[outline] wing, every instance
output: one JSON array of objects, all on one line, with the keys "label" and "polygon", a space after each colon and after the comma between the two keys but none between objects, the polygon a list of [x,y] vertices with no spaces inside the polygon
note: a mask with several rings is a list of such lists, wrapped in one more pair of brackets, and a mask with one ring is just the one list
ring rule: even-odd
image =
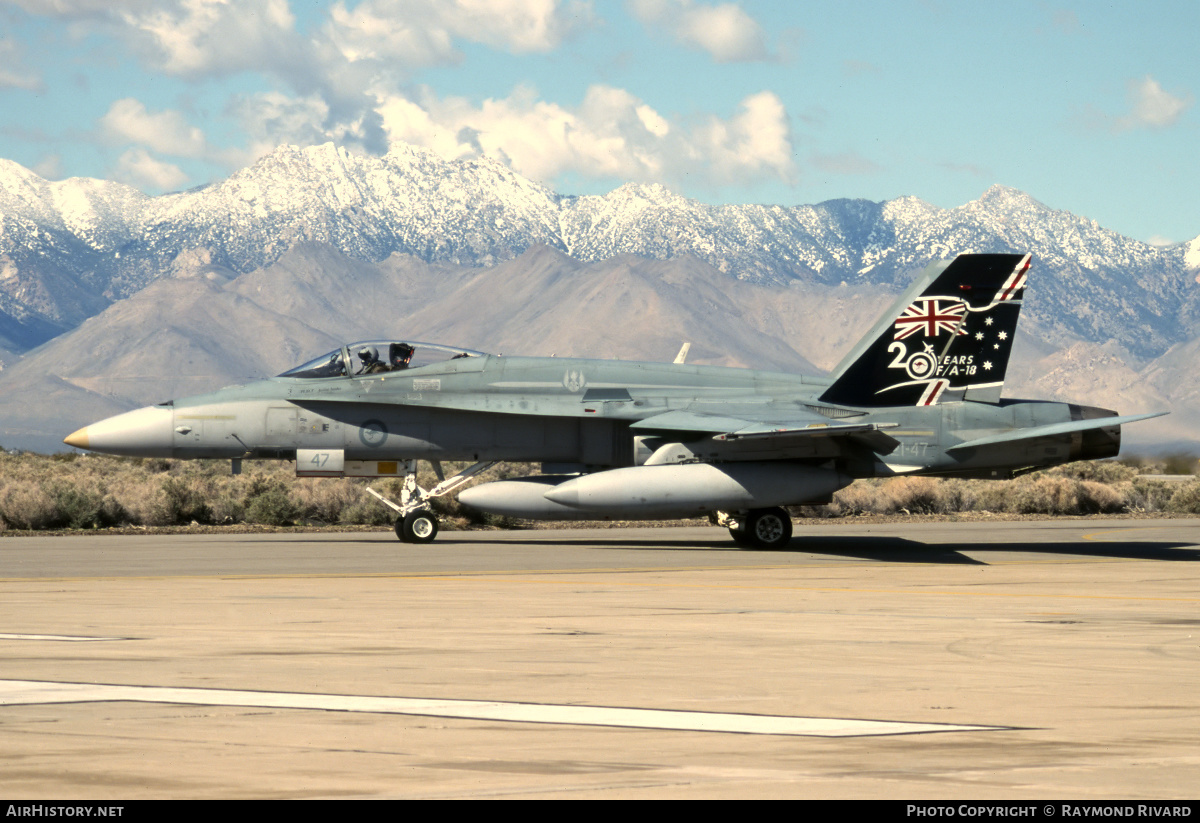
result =
[{"label": "wing", "polygon": [[[899,443],[882,431],[900,425],[896,423],[866,423],[849,420],[835,420],[792,406],[715,404],[713,410],[673,410],[650,416],[632,424],[631,428],[636,434],[662,438],[664,444],[647,463],[674,462],[682,448],[692,456],[720,457],[725,460],[791,459],[809,457],[833,456],[842,450],[840,440],[863,446],[880,453],[890,453]],[[676,441],[688,441],[685,445]]]}]

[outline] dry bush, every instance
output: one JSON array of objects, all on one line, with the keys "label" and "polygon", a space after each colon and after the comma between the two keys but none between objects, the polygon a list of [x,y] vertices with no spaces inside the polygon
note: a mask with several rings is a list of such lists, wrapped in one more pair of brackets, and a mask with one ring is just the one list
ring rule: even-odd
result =
[{"label": "dry bush", "polygon": [[1128,501],[1128,510],[1134,512],[1161,512],[1168,511],[1168,506],[1173,496],[1178,490],[1178,484],[1166,481],[1138,478],[1128,485],[1128,489],[1125,493]]},{"label": "dry bush", "polygon": [[876,513],[881,510],[880,504],[879,483],[867,480],[861,480],[836,492],[833,496],[831,503],[824,507],[828,511],[835,517],[852,516]]},{"label": "dry bush", "polygon": [[927,514],[943,513],[939,492],[941,480],[929,477],[912,476],[892,478],[884,482],[881,490],[886,508],[884,513]]},{"label": "dry bush", "polygon": [[1130,509],[1129,500],[1119,487],[1099,482],[1081,480],[1076,484],[1077,514],[1119,513]]},{"label": "dry bush", "polygon": [[1138,468],[1114,461],[1080,461],[1049,469],[1041,474],[1112,484],[1131,480],[1138,475]]},{"label": "dry bush", "polygon": [[943,480],[938,488],[939,504],[943,513],[958,513],[977,510],[980,497],[979,491],[983,487],[993,482],[991,481],[971,481],[956,478]]},{"label": "dry bush", "polygon": [[28,486],[8,483],[0,494],[0,517],[6,523],[14,528],[32,530],[50,528],[54,518],[54,507],[52,499],[38,486]]},{"label": "dry bush", "polygon": [[1061,477],[1033,477],[1013,485],[1008,503],[1008,510],[1016,513],[1029,514],[1076,514],[1077,500],[1075,492],[1076,481]]},{"label": "dry bush", "polygon": [[1200,480],[1185,483],[1175,491],[1166,507],[1166,511],[1182,513],[1200,514]]},{"label": "dry bush", "polygon": [[1127,510],[1130,506],[1130,500],[1116,488],[1102,483],[1073,479],[1069,477],[1043,475],[1017,479],[1005,488],[1001,497],[1000,510],[1023,514],[1044,514],[1077,515],[1103,513],[1115,513]]},{"label": "dry bush", "polygon": [[185,476],[169,476],[161,480],[157,494],[152,503],[147,524],[152,525],[186,525],[194,522],[205,524],[212,522],[212,512],[209,502],[214,495],[215,487],[211,478],[193,476],[189,477]]},{"label": "dry bush", "polygon": [[271,481],[264,487],[255,490],[255,493],[246,499],[245,517],[247,522],[272,526],[292,525],[300,518],[302,510],[299,504],[292,498],[289,487],[279,481]]}]

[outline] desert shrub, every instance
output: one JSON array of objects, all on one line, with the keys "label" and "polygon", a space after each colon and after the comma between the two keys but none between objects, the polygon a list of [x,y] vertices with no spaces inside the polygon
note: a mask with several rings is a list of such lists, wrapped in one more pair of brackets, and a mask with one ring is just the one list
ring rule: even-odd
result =
[{"label": "desert shrub", "polygon": [[991,481],[977,481],[973,482],[959,479],[942,480],[938,488],[938,495],[940,511],[944,513],[957,513],[976,510],[980,495],[978,490],[980,485],[985,483],[990,484]]},{"label": "desert shrub", "polygon": [[1128,510],[1133,511],[1156,512],[1167,511],[1169,503],[1177,489],[1176,484],[1159,480],[1149,480],[1139,477],[1129,484],[1129,489],[1126,493]]},{"label": "desert shrub", "polygon": [[1004,498],[1003,510],[1023,514],[1063,514],[1074,513],[1076,502],[1074,490],[1075,481],[1061,477],[1021,478],[1009,488],[1008,493]]},{"label": "desert shrub", "polygon": [[1129,510],[1132,498],[1116,487],[1103,483],[1045,474],[1040,476],[1019,479],[1003,487],[998,495],[999,501],[998,510],[1023,514],[1046,514],[1077,515],[1103,513],[1116,513]]},{"label": "desert shrub", "polygon": [[1175,491],[1166,507],[1167,511],[1182,513],[1200,514],[1200,481],[1194,481],[1183,485]]},{"label": "desert shrub", "polygon": [[999,481],[983,480],[981,481],[969,481],[974,494],[972,510],[976,511],[997,512],[1010,511],[1008,499],[1014,484],[1022,481]]},{"label": "desert shrub", "polygon": [[40,486],[22,485],[9,485],[0,494],[0,514],[5,522],[15,528],[32,530],[50,528],[55,515],[55,507],[52,499]]},{"label": "desert shrub", "polygon": [[930,514],[940,513],[942,509],[938,492],[940,480],[928,477],[897,477],[885,481],[881,490],[886,513]]},{"label": "desert shrub", "polygon": [[879,484],[871,481],[857,481],[851,485],[836,492],[827,508],[836,516],[853,516],[880,512],[883,508],[881,496],[879,492]]},{"label": "desert shrub", "polygon": [[124,521],[126,517],[123,507],[113,498],[107,494],[103,487],[88,488],[64,481],[56,481],[47,484],[44,490],[53,504],[53,517],[48,527],[77,529],[109,527]]},{"label": "desert shrub", "polygon": [[877,480],[861,480],[835,493],[831,504],[819,507],[804,507],[803,516],[820,517],[835,517],[868,514],[943,514],[970,510],[977,500],[976,484],[958,479],[944,479],[920,476],[908,476]]},{"label": "desert shrub", "polygon": [[11,526],[22,529],[83,528],[96,528],[112,526],[127,521],[127,515],[120,503],[101,486],[52,478],[42,483],[16,483],[6,486],[0,494],[0,520]]},{"label": "desert shrub", "polygon": [[314,522],[332,524],[341,522],[343,511],[355,502],[362,493],[359,484],[339,479],[306,479],[294,483],[291,490],[291,496],[299,508],[301,518],[307,522]]},{"label": "desert shrub", "polygon": [[1075,489],[1077,514],[1117,513],[1128,510],[1128,501],[1125,495],[1116,487],[1103,483],[1084,480],[1079,480]]},{"label": "desert shrub", "polygon": [[292,498],[284,483],[277,481],[267,481],[264,488],[246,498],[245,519],[249,522],[273,526],[291,525],[301,516],[301,508]]},{"label": "desert shrub", "polygon": [[225,483],[220,486],[213,497],[209,502],[212,523],[225,525],[243,522],[246,518],[246,497],[243,490],[237,485],[233,483]]},{"label": "desert shrub", "polygon": [[398,515],[391,509],[369,495],[365,495],[362,499],[343,509],[340,522],[344,524],[384,526],[393,524]]},{"label": "desert shrub", "polygon": [[151,514],[151,522],[156,525],[179,525],[193,522],[206,523],[212,522],[212,513],[209,503],[213,491],[212,486],[201,478],[189,478],[168,476],[162,480],[157,498],[154,503]]},{"label": "desert shrub", "polygon": [[1131,480],[1139,473],[1137,468],[1113,461],[1079,461],[1051,469],[1046,473],[1058,476],[1103,483],[1117,483]]}]

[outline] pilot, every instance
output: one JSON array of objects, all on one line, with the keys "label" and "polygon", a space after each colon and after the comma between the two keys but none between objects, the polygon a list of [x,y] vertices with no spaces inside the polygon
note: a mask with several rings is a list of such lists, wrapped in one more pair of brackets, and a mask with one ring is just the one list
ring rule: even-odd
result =
[{"label": "pilot", "polygon": [[376,348],[372,346],[364,346],[359,350],[358,355],[362,364],[359,374],[373,374],[386,372],[390,370],[387,365],[379,359],[378,352]]},{"label": "pilot", "polygon": [[413,347],[405,343],[397,342],[389,345],[389,363],[392,370],[398,371],[408,368],[415,351]]}]

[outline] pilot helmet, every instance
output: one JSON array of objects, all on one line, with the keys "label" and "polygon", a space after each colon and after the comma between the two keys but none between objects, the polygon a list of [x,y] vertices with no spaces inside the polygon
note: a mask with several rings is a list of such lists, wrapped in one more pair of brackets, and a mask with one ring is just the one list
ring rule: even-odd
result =
[{"label": "pilot helmet", "polygon": [[371,363],[378,360],[378,352],[376,348],[372,346],[364,346],[359,350],[358,355],[364,363]]},{"label": "pilot helmet", "polygon": [[389,360],[393,366],[406,366],[410,361],[415,351],[413,347],[405,343],[392,343],[389,348]]}]

